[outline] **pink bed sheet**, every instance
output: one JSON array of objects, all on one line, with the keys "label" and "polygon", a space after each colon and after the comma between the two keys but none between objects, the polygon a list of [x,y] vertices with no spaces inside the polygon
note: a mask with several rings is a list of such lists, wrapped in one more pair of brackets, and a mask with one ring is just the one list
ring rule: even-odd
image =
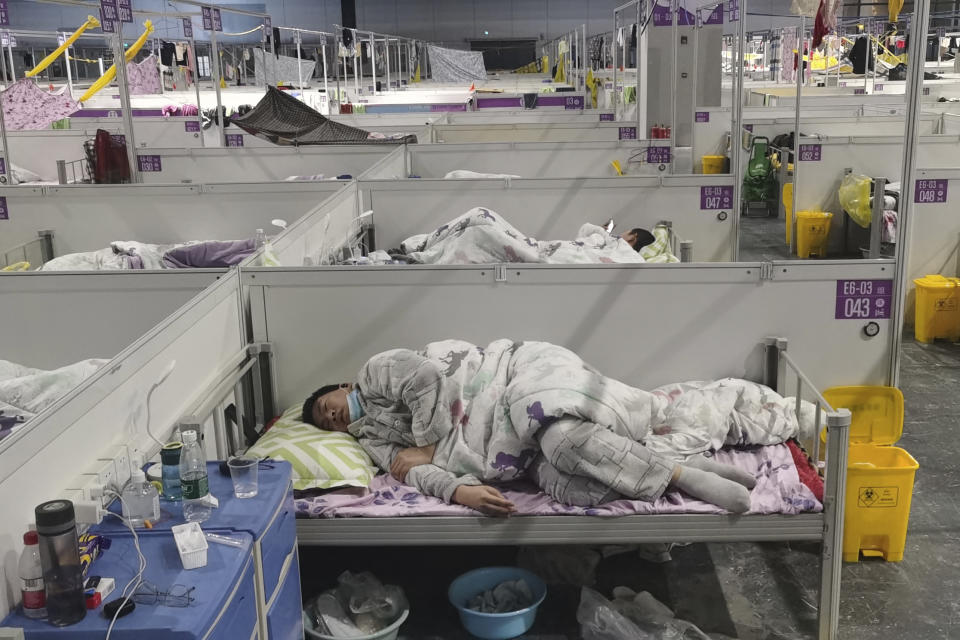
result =
[{"label": "pink bed sheet", "polygon": [[[430,516],[456,516],[477,515],[476,511],[457,505],[448,505],[439,499],[423,495],[413,488],[398,482],[386,473],[376,476],[368,489],[346,489],[330,491],[319,495],[299,493],[295,501],[297,517],[308,518]],[[744,449],[719,451],[715,455],[718,462],[732,464],[751,473],[758,481],[751,495],[751,514],[796,514],[822,511],[822,505],[807,486],[801,481],[791,453],[786,444]],[[669,492],[655,502],[620,500],[591,508],[575,507],[555,502],[530,482],[519,482],[497,487],[516,505],[519,515],[586,515],[604,517],[653,514],[708,514],[725,513],[722,509],[676,491]]]}]

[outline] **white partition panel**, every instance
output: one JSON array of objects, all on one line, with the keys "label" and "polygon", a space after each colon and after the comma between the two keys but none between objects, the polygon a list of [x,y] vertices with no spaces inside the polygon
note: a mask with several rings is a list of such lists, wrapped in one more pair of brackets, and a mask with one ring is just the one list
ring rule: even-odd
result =
[{"label": "white partition panel", "polygon": [[284,266],[301,266],[305,264],[316,264],[331,256],[340,248],[349,244],[359,231],[357,220],[361,201],[358,184],[354,182],[327,199],[273,240],[272,249],[277,260]]},{"label": "white partition panel", "polygon": [[[408,155],[407,146],[399,146],[363,173],[358,176],[359,179],[402,179],[408,177]],[[409,148],[416,148],[421,145],[413,145]]]},{"label": "white partition panel", "polygon": [[7,198],[8,219],[0,220],[0,250],[35,239],[39,230],[48,229],[54,232],[55,255],[100,249],[117,240],[132,240],[157,244],[197,240],[226,240],[252,237],[258,227],[271,233],[271,219],[282,218],[292,223],[332,194],[350,184],[343,181],[327,182],[170,185],[83,185],[0,188],[0,195]]},{"label": "white partition panel", "polygon": [[[436,142],[451,143],[496,142],[570,142],[615,141],[620,139],[620,127],[632,126],[635,132],[635,124],[620,122],[600,122],[584,123],[576,122],[500,124],[485,123],[475,124],[462,120],[460,124],[435,125],[434,129]],[[634,137],[644,137],[637,132]]]},{"label": "white partition panel", "polygon": [[[137,146],[151,148],[160,147],[187,148],[202,147],[203,133],[196,130],[199,123],[197,116],[171,116],[166,118],[159,116],[135,116],[133,120]],[[122,119],[118,117],[70,117],[70,131],[84,129],[92,138],[98,128],[111,130],[115,128],[119,133],[123,126]]]},{"label": "white partition panel", "polygon": [[175,310],[225,274],[224,269],[162,271],[54,272],[0,273],[0,299],[4,300],[3,329],[0,333],[0,358],[36,368],[53,369],[87,358],[111,358]]},{"label": "white partition panel", "polygon": [[956,135],[960,133],[960,114],[948,113],[943,113],[942,116],[943,129],[940,133]]},{"label": "white partition panel", "polygon": [[851,263],[777,264],[775,280],[761,280],[759,264],[700,265],[576,266],[509,265],[505,282],[496,282],[492,267],[364,267],[354,268],[243,270],[244,283],[257,291],[250,297],[263,303],[263,312],[253,311],[255,340],[270,339],[275,350],[280,404],[286,409],[323,384],[353,380],[365,360],[383,350],[400,347],[417,348],[430,341],[459,337],[482,345],[496,338],[549,341],[571,348],[604,373],[644,389],[670,382],[735,376],[758,379],[763,365],[761,342],[769,335],[786,337],[816,386],[886,384],[891,353],[890,320],[879,320],[880,334],[871,340],[863,336],[864,321],[835,319],[838,279],[892,279],[893,262],[859,264]]},{"label": "white partition panel", "polygon": [[389,144],[371,144],[367,145],[332,145],[301,147],[174,149],[168,148],[139,150],[142,181],[146,183],[166,183],[253,182],[282,181],[291,176],[310,176],[321,174],[327,179],[346,174],[355,178],[395,150],[397,145]]},{"label": "white partition panel", "polygon": [[[838,197],[838,190],[846,170],[872,177],[884,176],[890,181],[899,181],[903,150],[903,136],[885,137],[803,139],[800,144],[820,145],[820,160],[800,161],[797,195],[797,210],[819,210],[833,212],[835,216],[831,230],[830,251],[838,250],[842,242],[841,209]],[[960,136],[952,135],[918,137],[917,156],[917,165],[930,168],[955,167],[960,157]]]},{"label": "white partition panel", "polygon": [[906,286],[908,293],[905,309],[906,324],[914,326],[915,314],[915,286],[912,280],[931,274],[939,274],[952,277],[960,276],[960,183],[960,169],[925,169],[917,171],[918,188],[915,193],[903,196],[912,198],[910,244],[908,251],[907,281]]},{"label": "white partition panel", "polygon": [[150,429],[159,438],[165,438],[200,389],[204,389],[228,369],[245,347],[236,271],[182,307],[167,311],[173,315],[156,318],[155,327],[117,356],[111,362],[21,430],[5,439],[0,447],[0,500],[4,515],[0,530],[0,551],[8,596],[0,599],[0,615],[4,615],[15,599],[9,590],[16,582],[17,557],[22,547],[21,536],[33,519],[34,506],[58,497],[78,482],[79,475],[88,472],[97,459],[121,443],[129,445],[132,455],[151,453],[155,445],[146,435],[144,404],[148,392],[173,362],[173,373],[156,389],[151,398]]},{"label": "white partition panel", "polygon": [[[610,163],[615,160],[619,162],[624,172],[629,175],[645,174],[654,175],[660,173],[659,165],[646,163],[645,142],[630,141],[539,143],[528,142],[518,143],[511,142],[409,146],[410,173],[421,178],[443,178],[449,171],[460,169],[483,173],[510,174],[526,178],[552,178],[613,177],[617,175]],[[361,179],[377,177],[367,173]]]},{"label": "white partition panel", "polygon": [[651,228],[661,220],[671,221],[675,232],[681,239],[693,241],[694,262],[733,261],[734,228],[732,209],[714,209],[702,199],[704,188],[733,187],[730,176],[666,176],[610,178],[482,180],[413,180],[397,182],[360,182],[360,188],[371,201],[363,206],[374,210],[378,246],[384,248],[397,247],[402,240],[415,234],[428,232],[475,207],[486,207],[502,215],[522,232],[542,240],[573,239],[583,222],[602,224],[612,217],[623,230],[635,227]]}]

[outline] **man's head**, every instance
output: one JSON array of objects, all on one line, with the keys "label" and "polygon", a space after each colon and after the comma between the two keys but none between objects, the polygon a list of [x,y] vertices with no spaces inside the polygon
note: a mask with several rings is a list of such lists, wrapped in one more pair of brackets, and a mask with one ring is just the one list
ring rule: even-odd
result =
[{"label": "man's head", "polygon": [[352,389],[352,385],[348,383],[343,383],[323,386],[316,391],[304,402],[302,414],[302,421],[327,431],[334,431],[345,432],[350,422],[349,406],[347,396]]},{"label": "man's head", "polygon": [[655,242],[655,238],[650,231],[640,228],[635,228],[619,236],[625,241],[635,250],[639,252],[642,248]]}]

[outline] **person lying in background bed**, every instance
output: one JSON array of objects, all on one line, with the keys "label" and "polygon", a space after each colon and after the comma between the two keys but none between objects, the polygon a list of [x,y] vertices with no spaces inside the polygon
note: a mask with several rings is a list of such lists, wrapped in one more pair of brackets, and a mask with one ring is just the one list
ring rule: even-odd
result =
[{"label": "person lying in background bed", "polygon": [[556,501],[575,506],[593,506],[621,498],[654,501],[670,486],[735,513],[747,512],[754,478],[735,467],[715,463],[701,454],[729,445],[778,444],[798,435],[799,425],[789,402],[764,386],[741,380],[672,385],[648,393],[602,375],[566,348],[543,342],[517,342],[502,338],[483,348],[457,339],[431,343],[423,350],[396,349],[373,356],[363,365],[356,382],[320,387],[303,404],[302,420],[324,430],[351,433],[380,468],[423,493],[492,515],[507,516],[515,506],[490,484],[528,477]]},{"label": "person lying in background bed", "polygon": [[426,264],[544,263],[548,264],[607,263],[672,263],[680,261],[670,252],[669,231],[665,226],[658,226],[652,232],[639,228],[633,229],[621,236],[608,232],[605,228],[589,223],[582,225],[574,240],[541,241],[526,235],[510,224],[499,214],[483,207],[477,207],[441,226],[431,233],[414,236],[403,241],[399,251],[409,262]]}]

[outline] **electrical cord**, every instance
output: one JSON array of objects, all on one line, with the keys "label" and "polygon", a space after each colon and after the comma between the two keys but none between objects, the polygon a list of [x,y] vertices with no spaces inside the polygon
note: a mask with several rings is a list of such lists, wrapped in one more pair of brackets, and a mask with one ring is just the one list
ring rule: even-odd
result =
[{"label": "electrical cord", "polygon": [[[134,543],[139,559],[139,564],[138,571],[125,586],[122,593],[123,601],[116,611],[111,621],[104,640],[109,640],[114,626],[119,616],[121,610],[130,599],[143,582],[143,574],[147,566],[147,562],[140,546],[138,534],[129,519],[113,512],[107,511],[108,514],[117,517],[127,525],[133,536]],[[121,494],[111,490],[107,490],[107,494],[115,496],[120,500],[122,508],[126,508],[126,504]]]}]

